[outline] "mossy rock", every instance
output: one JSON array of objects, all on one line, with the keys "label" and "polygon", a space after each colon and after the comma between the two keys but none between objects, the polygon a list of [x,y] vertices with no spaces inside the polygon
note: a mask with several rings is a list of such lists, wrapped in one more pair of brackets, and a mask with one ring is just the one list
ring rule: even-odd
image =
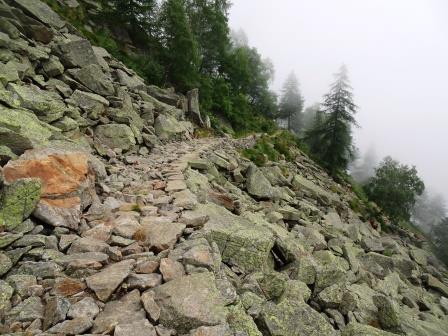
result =
[{"label": "mossy rock", "polygon": [[40,180],[36,179],[24,178],[26,179],[19,179],[6,186],[1,196],[0,221],[0,226],[4,226],[8,231],[13,229],[23,222],[26,218],[30,216],[37,204],[40,198],[42,186]]}]

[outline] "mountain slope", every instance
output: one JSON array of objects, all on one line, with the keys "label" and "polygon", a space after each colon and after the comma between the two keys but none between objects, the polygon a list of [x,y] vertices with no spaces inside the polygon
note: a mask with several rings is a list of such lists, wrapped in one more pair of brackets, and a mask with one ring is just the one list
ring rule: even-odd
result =
[{"label": "mountain slope", "polygon": [[2,183],[0,202],[0,328],[2,334],[27,335],[79,335],[83,334],[144,335],[248,335],[432,335],[448,335],[448,282],[446,269],[423,247],[423,241],[404,229],[388,235],[352,209],[356,195],[346,186],[338,184],[297,148],[288,148],[288,160],[280,156],[276,162],[263,159],[261,168],[243,156],[244,149],[253,148],[260,139],[253,137],[237,140],[226,138],[193,139],[195,123],[206,124],[199,112],[197,90],[186,96],[145,84],[143,80],[104,50],[93,46],[41,1],[28,0],[0,1],[0,155]]}]

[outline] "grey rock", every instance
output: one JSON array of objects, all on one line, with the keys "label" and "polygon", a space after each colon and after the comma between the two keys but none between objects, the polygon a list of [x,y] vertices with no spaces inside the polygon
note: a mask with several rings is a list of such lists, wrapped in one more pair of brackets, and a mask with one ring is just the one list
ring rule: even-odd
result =
[{"label": "grey rock", "polygon": [[160,316],[161,309],[155,301],[155,295],[154,291],[150,290],[143,293],[141,297],[142,302],[145,309],[150,318],[153,322],[157,322],[159,320]]},{"label": "grey rock", "polygon": [[212,274],[208,273],[198,273],[178,278],[155,288],[155,300],[161,309],[159,321],[164,325],[175,329],[182,333],[201,326],[205,326],[216,325],[224,322],[226,318],[226,311],[223,305],[223,301],[214,283],[214,278]]},{"label": "grey rock", "polygon": [[56,325],[51,328],[46,332],[54,334],[73,335],[78,335],[82,334],[88,330],[92,327],[92,320],[87,317],[79,317],[72,320],[67,320]]},{"label": "grey rock", "polygon": [[74,304],[72,304],[67,314],[68,317],[74,319],[83,317],[87,317],[93,320],[98,314],[100,310],[94,299],[90,297],[87,297]]},{"label": "grey rock", "polygon": [[142,307],[140,298],[140,294],[138,290],[134,290],[124,296],[119,300],[107,302],[103,309],[96,318],[91,332],[97,334],[111,331],[116,325],[123,324],[127,324],[144,320],[146,319],[146,315],[145,311]]},{"label": "grey rock", "polygon": [[36,319],[42,319],[44,314],[44,306],[42,302],[41,298],[33,296],[33,297],[28,298],[23,301],[6,313],[6,319],[10,321],[30,322]]},{"label": "grey rock", "polygon": [[64,320],[65,320],[68,311],[70,307],[70,303],[67,299],[60,297],[52,297],[48,299],[45,307],[44,319],[43,322],[43,327],[45,331],[50,327]]},{"label": "grey rock", "polygon": [[151,273],[153,274],[132,274],[128,276],[127,280],[128,288],[133,289],[145,290],[148,289],[153,288],[161,284],[162,282],[162,277],[161,275],[156,273]]},{"label": "grey rock", "polygon": [[147,320],[141,320],[131,323],[125,323],[119,324],[115,327],[114,336],[126,336],[130,335],[137,336],[157,336],[156,331],[152,324]]},{"label": "grey rock", "polygon": [[137,143],[136,142],[134,134],[129,126],[122,124],[110,124],[104,125],[97,126],[95,130],[95,134],[100,142],[105,145],[112,149],[119,148],[124,150],[128,150]]},{"label": "grey rock", "polygon": [[79,38],[79,37],[72,36],[71,39],[66,39],[58,43],[55,50],[64,66],[68,68],[82,67],[87,66],[91,64],[97,64],[97,59],[90,43],[88,40]]},{"label": "grey rock", "polygon": [[114,95],[115,91],[114,87],[112,83],[109,78],[105,75],[99,65],[95,64],[91,64],[84,67],[79,70],[70,70],[70,74],[77,80],[84,85],[89,89],[95,93],[104,96],[109,96]]},{"label": "grey rock", "polygon": [[268,302],[263,309],[259,318],[261,325],[262,332],[271,335],[306,336],[328,335],[329,336],[336,335],[334,330],[331,325],[327,322],[323,316],[304,303],[285,300],[276,305],[272,302]]},{"label": "grey rock", "polygon": [[29,0],[13,0],[18,5],[25,11],[29,13],[36,18],[42,22],[57,29],[63,28],[66,24],[48,5],[43,2],[39,1]]},{"label": "grey rock", "polygon": [[106,301],[130,273],[132,269],[135,262],[134,260],[125,260],[118,263],[113,264],[107,267],[102,271],[91,276],[86,279],[86,283],[88,287],[94,291],[98,298],[102,301]]}]

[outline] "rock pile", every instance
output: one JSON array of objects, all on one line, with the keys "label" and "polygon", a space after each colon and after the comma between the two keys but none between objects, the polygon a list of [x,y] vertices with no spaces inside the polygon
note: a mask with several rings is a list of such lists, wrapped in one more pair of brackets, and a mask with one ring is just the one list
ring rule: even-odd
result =
[{"label": "rock pile", "polygon": [[279,161],[260,168],[240,155],[240,148],[251,145],[252,139],[191,139],[192,124],[183,119],[187,112],[199,123],[207,123],[198,111],[197,90],[190,93],[188,98],[150,86],[100,48],[93,47],[45,5],[35,0],[0,1],[0,67],[0,159],[1,165],[0,228],[0,333],[14,335],[115,335],[170,336],[279,336],[448,335],[448,282],[446,269],[422,247],[412,234],[403,230],[396,234],[386,234],[362,221],[349,205],[355,195],[345,187],[337,184],[305,155],[299,153],[294,163]]}]

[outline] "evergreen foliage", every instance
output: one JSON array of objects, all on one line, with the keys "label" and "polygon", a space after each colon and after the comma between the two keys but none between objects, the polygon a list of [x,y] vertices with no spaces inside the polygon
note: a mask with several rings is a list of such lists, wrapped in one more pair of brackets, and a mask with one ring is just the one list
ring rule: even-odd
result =
[{"label": "evergreen foliage", "polygon": [[352,87],[350,86],[346,67],[342,66],[339,72],[335,75],[336,81],[331,85],[330,92],[324,96],[324,100],[321,106],[321,113],[317,113],[314,125],[306,134],[306,139],[309,145],[312,155],[326,167],[334,177],[339,172],[346,170],[353,157],[354,151],[354,147],[352,143],[352,126],[357,126],[354,116],[358,108],[353,101]]},{"label": "evergreen foliage", "polygon": [[160,19],[161,34],[160,38],[163,49],[163,60],[166,72],[166,76],[168,85],[173,85],[180,91],[185,92],[198,86],[199,54],[198,45],[191,28],[184,1],[182,0],[166,0],[162,5],[159,21]]},{"label": "evergreen foliage", "polygon": [[299,87],[299,83],[296,75],[292,72],[288,77],[285,82],[283,86],[282,95],[280,99],[279,108],[279,117],[282,118],[287,119],[288,123],[288,131],[294,131],[297,135],[303,127],[303,108],[304,100],[301,94]]},{"label": "evergreen foliage", "polygon": [[433,239],[433,243],[436,248],[436,253],[443,262],[448,265],[448,249],[446,245],[448,240],[448,216],[442,220],[436,225],[434,227],[431,233]]},{"label": "evergreen foliage", "polygon": [[386,157],[375,171],[375,176],[371,178],[365,189],[370,199],[378,204],[391,218],[397,222],[410,220],[412,210],[416,201],[417,196],[421,195],[425,188],[423,181],[419,178],[418,173],[415,167],[410,167],[400,163],[390,157]]}]

